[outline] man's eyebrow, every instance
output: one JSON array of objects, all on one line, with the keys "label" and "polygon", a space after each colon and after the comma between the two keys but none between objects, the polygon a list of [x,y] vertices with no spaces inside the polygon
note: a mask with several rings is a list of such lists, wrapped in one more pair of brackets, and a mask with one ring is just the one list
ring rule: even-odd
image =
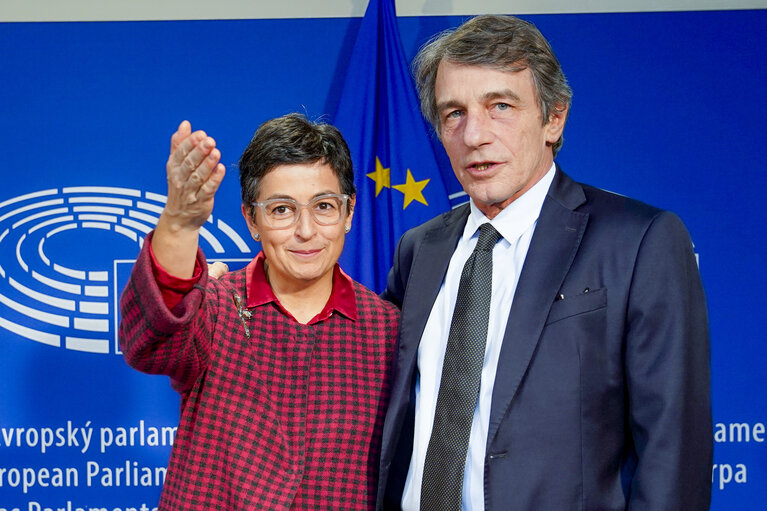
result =
[{"label": "man's eyebrow", "polygon": [[[493,91],[488,91],[481,96],[482,100],[487,101],[498,99],[506,99],[513,102],[520,103],[521,99],[519,95],[515,93],[510,89],[506,88],[501,90]],[[460,109],[464,105],[456,100],[447,100],[437,104],[437,111],[439,112],[450,109]]]},{"label": "man's eyebrow", "polygon": [[511,90],[507,88],[499,91],[489,91],[483,95],[483,99],[487,100],[500,99],[508,99],[515,102],[520,102],[521,100],[520,96]]},{"label": "man's eyebrow", "polygon": [[462,107],[464,105],[461,105],[458,101],[454,100],[448,100],[437,104],[437,111],[442,111],[448,109],[457,109]]}]

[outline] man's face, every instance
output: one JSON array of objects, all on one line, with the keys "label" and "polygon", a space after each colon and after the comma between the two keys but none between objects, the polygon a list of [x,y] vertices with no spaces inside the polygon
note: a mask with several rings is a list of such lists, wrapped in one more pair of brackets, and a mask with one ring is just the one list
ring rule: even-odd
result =
[{"label": "man's face", "polygon": [[514,73],[481,66],[457,64],[443,60],[439,65],[435,87],[435,95],[440,124],[440,137],[458,179],[467,193],[486,216],[492,219],[504,208],[528,190],[544,176],[553,163],[553,153],[550,145],[558,140],[564,127],[566,111],[554,113],[544,126],[532,76],[528,68]]}]

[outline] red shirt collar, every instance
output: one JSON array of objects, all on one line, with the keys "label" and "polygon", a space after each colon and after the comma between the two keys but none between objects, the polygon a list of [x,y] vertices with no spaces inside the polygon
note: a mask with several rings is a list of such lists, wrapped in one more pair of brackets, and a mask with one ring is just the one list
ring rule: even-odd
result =
[{"label": "red shirt collar", "polygon": [[[355,321],[357,320],[357,307],[352,279],[341,270],[340,266],[336,263],[333,270],[333,285],[330,297],[324,308],[306,324],[313,324],[328,319],[334,310]],[[271,302],[275,303],[284,314],[291,318],[296,319],[282,306],[268,282],[264,268],[265,257],[262,250],[246,267],[246,282],[247,296],[246,307],[251,308]]]}]

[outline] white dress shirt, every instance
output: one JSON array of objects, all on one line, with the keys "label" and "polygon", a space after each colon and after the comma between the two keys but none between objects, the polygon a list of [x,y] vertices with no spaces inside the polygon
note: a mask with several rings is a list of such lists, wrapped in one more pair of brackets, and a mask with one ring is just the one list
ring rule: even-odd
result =
[{"label": "white dress shirt", "polygon": [[492,292],[485,357],[481,377],[478,404],[474,413],[464,474],[462,508],[466,511],[484,511],[484,464],[492,396],[499,356],[508,317],[521,271],[543,203],[555,173],[553,163],[546,175],[528,191],[505,208],[491,221],[470,201],[471,211],[464,230],[450,261],[447,272],[426,324],[418,349],[418,377],[416,383],[416,401],[414,446],[402,499],[402,508],[406,511],[419,511],[422,479],[427,448],[431,434],[445,353],[462,270],[477,243],[479,226],[489,221],[503,237],[493,248]]}]

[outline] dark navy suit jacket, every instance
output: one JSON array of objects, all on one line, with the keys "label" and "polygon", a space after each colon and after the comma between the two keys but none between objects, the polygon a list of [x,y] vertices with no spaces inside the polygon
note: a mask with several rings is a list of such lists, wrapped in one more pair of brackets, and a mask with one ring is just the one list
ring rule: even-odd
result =
[{"label": "dark navy suit jacket", "polygon": [[[540,215],[522,271],[506,327],[492,399],[484,473],[486,510],[520,511],[619,510],[642,511],[701,511],[709,508],[711,488],[712,432],[710,405],[708,326],[704,295],[690,237],[678,217],[640,202],[574,182],[558,168]],[[395,359],[393,392],[384,428],[378,506],[385,509],[398,509],[412,451],[417,350],[424,327],[470,210],[466,204],[405,233],[399,243],[384,296],[402,307],[399,346]]]}]

